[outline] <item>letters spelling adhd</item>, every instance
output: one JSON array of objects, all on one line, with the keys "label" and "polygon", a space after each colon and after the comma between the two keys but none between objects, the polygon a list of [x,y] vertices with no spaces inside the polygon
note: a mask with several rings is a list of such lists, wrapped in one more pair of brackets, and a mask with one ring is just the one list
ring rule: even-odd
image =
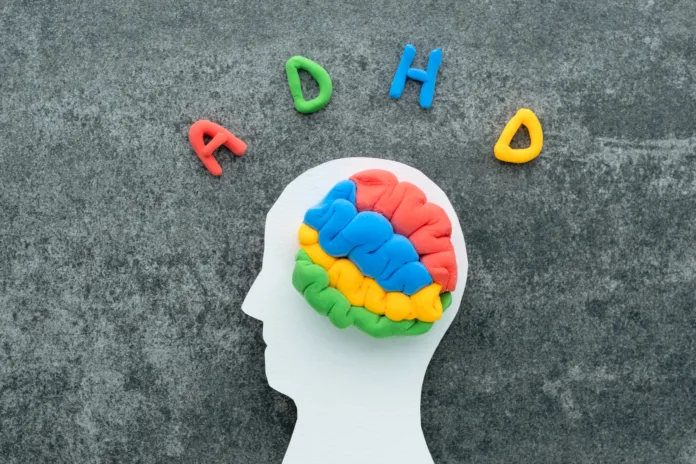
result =
[{"label": "letters spelling adhd", "polygon": [[[286,61],[286,70],[289,88],[297,111],[305,114],[317,112],[327,105],[330,100],[332,92],[332,81],[327,71],[320,65],[302,56],[295,56]],[[507,124],[494,148],[495,157],[501,161],[518,164],[529,162],[540,154],[543,144],[543,131],[537,116],[530,109],[522,108]],[[442,50],[438,48],[430,52],[426,70],[410,67],[417,52],[413,45],[407,44],[405,48],[391,84],[389,95],[395,99],[400,98],[408,78],[422,83],[419,102],[425,110],[431,107],[434,95],[437,75],[442,59]],[[215,150],[224,144],[236,156],[242,156],[246,150],[246,144],[224,128],[210,121],[202,120],[192,124],[189,133],[189,139],[194,150],[210,173],[215,176],[220,176],[223,170],[213,156]],[[319,95],[307,102],[302,92],[299,70],[307,71],[317,82],[319,89]],[[510,144],[516,132],[523,125],[528,128],[530,139],[530,146],[526,148],[512,148]],[[204,135],[213,138],[207,145],[204,141]]]}]

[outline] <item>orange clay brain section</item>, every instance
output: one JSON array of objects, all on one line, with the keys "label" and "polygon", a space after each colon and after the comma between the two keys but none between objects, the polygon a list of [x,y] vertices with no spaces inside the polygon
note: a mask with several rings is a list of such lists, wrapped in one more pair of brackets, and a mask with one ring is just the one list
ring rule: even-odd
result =
[{"label": "orange clay brain section", "polygon": [[400,182],[392,172],[381,170],[366,170],[336,184],[318,204],[307,211],[298,233],[300,249],[293,274],[293,284],[315,310],[328,317],[335,326],[342,328],[353,325],[364,332],[377,338],[424,334],[439,319],[451,301],[450,292],[455,289],[457,282],[456,256],[451,240],[452,226],[449,218],[442,208],[430,202],[418,187],[408,182]]}]

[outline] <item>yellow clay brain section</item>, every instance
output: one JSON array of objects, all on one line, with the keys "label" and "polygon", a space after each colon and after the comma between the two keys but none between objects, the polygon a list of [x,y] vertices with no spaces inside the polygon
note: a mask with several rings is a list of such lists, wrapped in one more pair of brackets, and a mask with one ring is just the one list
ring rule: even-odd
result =
[{"label": "yellow clay brain section", "polygon": [[298,234],[301,247],[309,256],[314,263],[324,268],[329,276],[329,285],[339,290],[349,301],[352,306],[361,306],[378,315],[384,315],[394,321],[419,319],[424,322],[433,322],[441,318],[443,312],[440,298],[441,284],[432,283],[409,297],[402,292],[386,292],[374,279],[364,276],[356,266],[348,259],[344,258],[338,259],[329,255],[323,250],[318,242],[318,231],[302,223]]}]

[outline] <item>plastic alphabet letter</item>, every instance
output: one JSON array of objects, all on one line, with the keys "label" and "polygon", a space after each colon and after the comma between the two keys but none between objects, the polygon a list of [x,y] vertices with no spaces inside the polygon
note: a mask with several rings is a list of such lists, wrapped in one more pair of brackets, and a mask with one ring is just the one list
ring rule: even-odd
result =
[{"label": "plastic alphabet letter", "polygon": [[[247,145],[223,127],[208,120],[199,120],[190,127],[189,134],[189,140],[195,152],[209,172],[216,177],[222,175],[222,168],[213,156],[213,152],[222,145],[226,146],[234,155],[241,156],[246,152]],[[204,140],[205,135],[213,139],[206,145]]]},{"label": "plastic alphabet letter", "polygon": [[[541,151],[543,144],[543,133],[541,125],[536,115],[530,109],[522,108],[516,114],[506,125],[498,141],[494,147],[494,153],[496,158],[502,161],[517,164],[529,162],[538,156]],[[519,149],[510,148],[510,144],[515,134],[522,125],[526,126],[528,130],[530,139],[530,147]]]},{"label": "plastic alphabet letter", "polygon": [[[318,111],[328,104],[332,93],[332,81],[327,71],[320,65],[304,57],[299,56],[295,56],[286,61],[286,70],[290,91],[293,98],[296,110],[301,113],[312,113]],[[317,82],[319,87],[319,95],[310,101],[305,101],[302,91],[300,78],[298,73],[298,69],[302,69],[308,72]]]},{"label": "plastic alphabet letter", "polygon": [[432,104],[436,82],[436,78],[442,59],[442,50],[438,48],[430,52],[426,70],[414,68],[410,68],[416,53],[416,49],[412,44],[407,44],[393,79],[390,90],[390,97],[395,99],[400,98],[404,89],[407,77],[423,83],[420,95],[420,105],[424,108],[428,109]]}]

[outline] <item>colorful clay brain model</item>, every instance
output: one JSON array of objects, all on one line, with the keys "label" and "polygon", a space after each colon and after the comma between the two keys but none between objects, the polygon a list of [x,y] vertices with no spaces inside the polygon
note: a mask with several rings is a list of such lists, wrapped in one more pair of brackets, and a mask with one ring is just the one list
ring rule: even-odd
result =
[{"label": "colorful clay brain model", "polygon": [[451,239],[452,225],[443,208],[427,201],[425,194],[416,185],[399,181],[393,173],[382,170],[369,170],[358,173],[334,186],[322,201],[307,211],[299,231],[300,250],[297,254],[292,280],[295,287],[316,311],[328,317],[337,328],[344,328],[353,325],[369,335],[380,338],[426,334],[451,303],[451,293],[457,282],[457,264]]}]

